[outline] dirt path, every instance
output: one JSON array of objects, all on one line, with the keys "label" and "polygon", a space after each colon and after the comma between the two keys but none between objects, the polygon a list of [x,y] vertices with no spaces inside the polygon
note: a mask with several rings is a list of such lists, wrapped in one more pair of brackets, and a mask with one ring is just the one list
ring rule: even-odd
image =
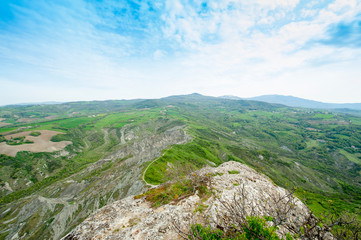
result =
[{"label": "dirt path", "polygon": [[142,176],[142,180],[144,181],[146,185],[150,186],[152,188],[159,186],[160,185],[154,185],[147,182],[146,183],[145,176],[146,172],[151,165],[155,162],[160,159],[160,157],[164,155],[169,150],[166,150],[161,156],[156,158],[148,165],[144,171]]},{"label": "dirt path", "polygon": [[152,188],[156,187],[159,185],[155,185],[148,183],[145,179],[145,174],[148,169],[153,163],[159,159],[160,158],[157,158],[153,160],[146,168],[143,173],[142,178],[142,179],[146,185],[151,187]]}]

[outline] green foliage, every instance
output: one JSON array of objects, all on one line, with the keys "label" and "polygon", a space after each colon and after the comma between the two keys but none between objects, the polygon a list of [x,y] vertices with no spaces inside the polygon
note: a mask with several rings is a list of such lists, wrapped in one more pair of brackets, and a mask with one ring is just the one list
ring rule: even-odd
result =
[{"label": "green foliage", "polygon": [[210,192],[207,186],[210,180],[209,176],[198,176],[196,172],[186,174],[178,172],[178,173],[173,172],[172,175],[178,175],[178,180],[174,182],[168,183],[163,184],[156,188],[152,189],[141,195],[136,196],[135,198],[139,198],[145,196],[146,200],[152,203],[154,207],[158,207],[162,205],[166,204],[172,201],[177,201],[186,196],[194,194],[196,192],[198,192],[199,197],[206,199],[210,196]]},{"label": "green foliage", "polygon": [[72,140],[70,135],[66,134],[56,134],[58,135],[53,136],[50,141],[55,142],[67,141],[71,141]]},{"label": "green foliage", "polygon": [[[119,129],[126,125],[134,129],[142,124],[150,123],[148,129],[153,134],[167,134],[167,130],[174,127],[186,125],[187,134],[192,135],[193,139],[185,144],[171,146],[155,161],[151,164],[145,174],[145,178],[148,183],[159,184],[167,180],[167,172],[188,164],[194,168],[200,168],[207,165],[218,165],[229,160],[242,162],[267,175],[278,185],[288,188],[299,187],[297,194],[301,199],[306,196],[306,202],[317,214],[328,207],[328,200],[332,200],[336,211],[348,211],[357,213],[361,203],[360,194],[361,184],[361,118],[357,116],[327,113],[320,110],[307,110],[249,101],[237,101],[206,97],[195,94],[188,96],[177,96],[156,100],[111,101],[66,103],[57,105],[5,107],[0,107],[0,116],[4,116],[14,125],[0,128],[0,132],[4,135],[8,132],[35,131],[42,129],[55,130],[65,133],[55,136],[51,141],[61,141],[68,140],[74,142],[65,149],[69,154],[61,157],[58,153],[31,153],[19,152],[16,158],[0,155],[0,182],[11,182],[17,179],[30,179],[34,182],[31,186],[19,185],[15,192],[1,198],[0,204],[9,203],[37,192],[83,169],[89,164],[93,163],[119,149],[120,141],[113,136],[106,137],[103,131],[114,132],[119,136]],[[161,204],[187,194],[190,190],[182,185],[177,185],[152,194],[154,203]],[[102,176],[112,168],[105,165],[103,171],[96,171],[83,177],[87,180]],[[23,118],[34,118],[31,123],[18,123],[16,115]],[[36,168],[40,168],[44,175],[36,174]],[[103,198],[101,203],[106,204],[108,198]],[[54,119],[44,121],[45,117],[54,117]],[[7,141],[0,135],[0,142]],[[14,145],[22,140],[14,140]]]},{"label": "green foliage", "polygon": [[235,170],[232,170],[227,172],[230,174],[239,174],[239,171]]},{"label": "green foliage", "polygon": [[194,190],[192,184],[193,183],[189,180],[185,180],[170,184],[165,184],[160,187],[153,189],[149,190],[149,191],[142,195],[136,196],[136,198],[142,197],[145,196],[147,201],[152,202],[154,207],[158,207],[165,204],[169,203],[171,201],[175,200],[175,201],[181,197],[187,195],[192,194]]},{"label": "green foliage", "polygon": [[276,240],[280,239],[276,233],[277,228],[276,227],[268,226],[266,222],[271,221],[273,220],[266,217],[262,218],[257,216],[253,216],[251,217],[247,217],[247,218],[243,227],[244,232],[241,236],[245,239],[252,240],[263,239]]},{"label": "green foliage", "polygon": [[[248,216],[242,225],[242,229],[233,229],[232,231],[226,232],[220,229],[213,229],[210,227],[204,227],[200,224],[192,225],[190,231],[189,239],[212,240],[257,240],[261,239],[268,240],[281,240],[276,233],[277,228],[268,225],[267,222],[273,221],[268,217]],[[291,234],[287,234],[286,240],[290,240],[294,239]]]},{"label": "green foliage", "polygon": [[41,135],[41,133],[37,131],[33,132],[32,132],[28,135],[36,137]]},{"label": "green foliage", "polygon": [[203,213],[203,211],[209,207],[209,206],[202,203],[198,205],[194,212],[198,212]]},{"label": "green foliage", "polygon": [[219,229],[212,229],[209,227],[203,227],[203,226],[199,224],[193,225],[192,223],[190,235],[188,238],[191,240],[194,239],[211,240],[228,239],[226,238],[222,238],[223,234],[223,231]]},{"label": "green foliage", "polygon": [[17,145],[28,144],[35,143],[32,141],[25,138],[27,137],[23,136],[21,136],[19,137],[11,138],[8,140],[5,139],[6,144],[11,145]]}]

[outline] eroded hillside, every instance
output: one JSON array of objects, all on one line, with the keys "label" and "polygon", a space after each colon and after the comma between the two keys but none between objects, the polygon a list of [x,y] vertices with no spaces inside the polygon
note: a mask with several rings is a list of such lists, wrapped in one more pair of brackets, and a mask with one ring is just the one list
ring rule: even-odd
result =
[{"label": "eroded hillside", "polygon": [[[173,200],[167,204],[157,205],[149,196],[158,189],[151,190],[147,193],[140,196],[130,196],[122,200],[113,203],[97,211],[64,238],[62,240],[111,239],[127,239],[131,240],[152,239],[166,240],[171,239],[192,239],[191,226],[198,224],[218,229],[219,236],[221,236],[220,228],[224,233],[233,220],[240,222],[248,216],[273,216],[270,224],[278,225],[278,230],[274,231],[280,236],[285,238],[290,229],[297,231],[305,225],[310,215],[309,209],[298,199],[284,189],[275,185],[270,179],[241,163],[231,161],[214,168],[205,168],[193,173],[199,180],[193,180],[193,184],[199,183],[204,184],[203,195],[200,187],[190,194],[177,196],[172,196]],[[325,230],[322,234],[322,239],[329,240],[333,239],[332,234]],[[165,186],[159,186],[159,192]],[[216,239],[224,239],[220,237]]]},{"label": "eroded hillside", "polygon": [[[147,188],[141,179],[142,171],[147,162],[161,155],[162,150],[174,144],[182,144],[192,139],[184,131],[184,126],[168,126],[161,122],[150,122],[133,127],[125,126],[117,132],[115,130],[103,129],[105,145],[109,138],[113,137],[117,144],[99,160],[78,173],[57,182],[40,190],[35,194],[12,202],[1,207],[1,233],[8,239],[58,239],[78,224],[91,213],[101,207],[114,201],[130,195],[138,194]],[[153,132],[161,127],[163,127],[162,132]]]},{"label": "eroded hillside", "polygon": [[[20,238],[25,239],[59,239],[99,208],[130,195],[137,194],[152,186],[160,184],[172,179],[170,169],[181,169],[184,165],[196,170],[205,166],[217,166],[230,160],[244,163],[265,174],[279,186],[289,189],[297,188],[296,193],[316,214],[328,208],[330,199],[336,212],[357,212],[361,204],[361,118],[322,110],[300,109],[251,101],[220,99],[193,94],[184,96],[174,96],[162,99],[147,100],[66,103],[55,106],[0,107],[0,118],[10,124],[0,128],[0,141],[6,141],[6,135],[47,130],[62,132],[49,140],[53,142],[72,141],[62,151],[36,153],[20,151],[14,156],[0,155],[0,224],[0,239]],[[38,116],[36,120],[25,123],[14,121],[14,115],[23,117]]]}]

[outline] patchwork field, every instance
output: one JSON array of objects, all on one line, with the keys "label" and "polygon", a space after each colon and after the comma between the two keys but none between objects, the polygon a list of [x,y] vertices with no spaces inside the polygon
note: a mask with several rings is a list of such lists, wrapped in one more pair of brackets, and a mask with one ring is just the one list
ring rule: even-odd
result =
[{"label": "patchwork field", "polygon": [[7,125],[11,125],[11,123],[0,122],[0,127],[7,126]]},{"label": "patchwork field", "polygon": [[[361,118],[353,115],[337,113],[321,110],[300,109],[251,101],[220,99],[193,94],[151,100],[75,102],[56,105],[8,107],[0,108],[0,115],[10,126],[0,127],[0,239],[21,236],[25,239],[45,239],[66,234],[91,213],[103,206],[128,195],[140,193],[143,179],[149,184],[156,185],[175,178],[187,171],[209,165],[216,166],[228,161],[236,161],[247,164],[256,170],[265,174],[277,185],[290,189],[308,205],[317,216],[331,209],[336,213],[361,214]],[[175,139],[187,137],[177,130],[181,126],[192,140],[182,144],[169,144]],[[16,121],[20,118],[36,118],[44,120],[20,123]],[[60,150],[66,146],[66,150],[57,153],[52,151]],[[18,213],[29,212],[25,217]]]},{"label": "patchwork field", "polygon": [[52,137],[59,134],[64,134],[56,131],[44,130],[37,130],[41,134],[38,136],[31,136],[32,131],[27,131],[3,136],[8,140],[17,138],[21,137],[25,137],[25,141],[27,140],[33,142],[33,143],[17,145],[9,145],[5,142],[0,143],[0,153],[5,154],[9,156],[15,157],[17,153],[21,151],[40,152],[52,152],[60,150],[64,148],[68,145],[73,143],[70,141],[66,141],[54,142],[50,141]]},{"label": "patchwork field", "polygon": [[1,122],[7,119],[5,118],[0,118],[0,127],[6,126],[7,125],[11,125],[11,123]]}]

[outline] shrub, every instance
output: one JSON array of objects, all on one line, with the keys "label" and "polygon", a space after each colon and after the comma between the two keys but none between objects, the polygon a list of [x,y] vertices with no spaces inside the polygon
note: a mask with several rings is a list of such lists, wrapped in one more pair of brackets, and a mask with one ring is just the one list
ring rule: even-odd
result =
[{"label": "shrub", "polygon": [[156,188],[152,189],[141,195],[135,196],[136,200],[137,198],[146,197],[146,201],[152,202],[154,207],[157,207],[168,203],[172,201],[179,201],[184,198],[191,195],[195,194],[197,192],[201,198],[205,198],[210,196],[210,192],[208,187],[211,183],[211,177],[208,175],[200,175],[196,172],[186,174],[184,171],[181,171],[177,173],[171,173],[175,180],[171,182],[166,183]]},{"label": "shrub", "polygon": [[42,133],[35,131],[37,132],[32,132],[28,135],[35,137],[42,135],[40,134]]},{"label": "shrub", "polygon": [[[276,233],[277,227],[269,226],[268,222],[270,222],[272,218],[266,217],[253,216],[251,217],[247,217],[243,223],[242,232],[237,231],[233,231],[225,232],[220,229],[213,229],[210,227],[204,227],[200,224],[192,225],[188,239],[193,240],[197,239],[202,240],[260,240],[258,239],[267,240],[276,240],[285,239],[279,237]],[[286,237],[286,240],[292,240],[293,238],[289,233]]]}]

